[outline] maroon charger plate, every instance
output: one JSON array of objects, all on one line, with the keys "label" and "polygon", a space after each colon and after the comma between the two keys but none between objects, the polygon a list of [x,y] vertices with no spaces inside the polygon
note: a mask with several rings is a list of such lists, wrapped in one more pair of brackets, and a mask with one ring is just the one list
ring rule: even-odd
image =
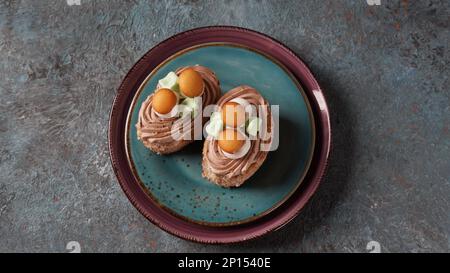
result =
[{"label": "maroon charger plate", "polygon": [[[112,165],[117,178],[126,195],[133,205],[149,220],[162,229],[180,238],[203,243],[231,243],[244,241],[258,237],[280,228],[297,216],[320,184],[326,168],[331,146],[331,133],[329,113],[324,95],[319,85],[310,71],[301,59],[289,48],[273,38],[258,32],[243,28],[228,26],[213,26],[194,29],[183,32],[171,37],[155,46],[140,59],[127,74],[119,88],[110,113],[109,134],[109,146]],[[140,85],[150,72],[166,59],[181,50],[200,44],[222,42],[240,44],[260,51],[273,57],[283,64],[297,79],[301,84],[310,102],[315,119],[316,133],[316,145],[312,161],[306,177],[299,188],[285,203],[269,214],[250,223],[235,226],[219,227],[206,226],[186,221],[177,217],[163,209],[150,198],[135,177],[127,161],[125,142],[126,119],[133,98]]]}]

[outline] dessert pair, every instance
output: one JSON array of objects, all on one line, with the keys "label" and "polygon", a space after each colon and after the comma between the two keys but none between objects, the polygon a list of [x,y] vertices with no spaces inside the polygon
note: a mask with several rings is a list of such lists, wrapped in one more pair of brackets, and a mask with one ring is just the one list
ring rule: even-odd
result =
[{"label": "dessert pair", "polygon": [[223,187],[237,187],[241,185],[256,172],[265,160],[271,145],[273,121],[268,103],[257,90],[249,86],[242,85],[232,89],[221,97],[220,83],[213,71],[203,66],[196,65],[177,69],[159,81],[155,91],[141,105],[138,121],[136,125],[138,139],[149,149],[159,154],[168,154],[178,151],[195,140],[203,139],[203,124],[207,135],[203,148],[202,173],[203,177],[216,184]]}]

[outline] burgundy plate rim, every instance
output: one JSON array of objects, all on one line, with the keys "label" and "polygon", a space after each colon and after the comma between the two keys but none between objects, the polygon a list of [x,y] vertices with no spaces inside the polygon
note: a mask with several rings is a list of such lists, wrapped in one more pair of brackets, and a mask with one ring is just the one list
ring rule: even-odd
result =
[{"label": "burgundy plate rim", "polygon": [[[123,80],[119,88],[111,108],[108,135],[111,164],[121,187],[130,201],[140,213],[153,223],[162,229],[178,237],[200,243],[231,243],[240,242],[259,237],[280,228],[295,218],[319,186],[326,169],[331,148],[331,127],[328,107],[322,90],[310,71],[301,59],[291,50],[279,41],[257,31],[233,26],[208,26],[185,31],[175,35],[161,42],[151,49],[132,67]],[[243,225],[224,227],[210,227],[189,222],[176,217],[161,209],[145,192],[140,183],[136,181],[127,162],[124,141],[125,123],[132,98],[142,82],[155,67],[169,56],[178,51],[196,44],[201,44],[207,42],[233,42],[245,45],[262,51],[276,59],[286,66],[301,84],[309,100],[313,111],[316,124],[316,146],[310,167],[303,183],[287,201],[271,213],[257,220]]]}]

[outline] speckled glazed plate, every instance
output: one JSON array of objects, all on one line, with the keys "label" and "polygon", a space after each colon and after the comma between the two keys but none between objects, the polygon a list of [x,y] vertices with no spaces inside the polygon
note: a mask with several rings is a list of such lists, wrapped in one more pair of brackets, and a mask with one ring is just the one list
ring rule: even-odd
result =
[{"label": "speckled glazed plate", "polygon": [[[126,135],[127,157],[136,177],[152,198],[165,209],[174,214],[187,220],[206,225],[223,226],[240,224],[254,220],[267,214],[283,203],[299,186],[309,166],[313,153],[315,129],[312,112],[307,97],[296,80],[275,60],[252,49],[237,44],[223,43],[204,43],[178,52],[167,59],[151,72],[137,92],[130,109]],[[241,84],[254,87],[273,105],[279,105],[279,114],[280,144],[278,149],[270,153],[263,165],[243,186],[233,189],[222,188],[205,180],[201,175],[202,147],[203,140],[176,153],[166,156],[157,155],[146,148],[137,138],[137,130],[133,125],[137,123],[141,104],[154,90],[159,80],[171,71],[175,71],[179,67],[186,66],[200,64],[213,70],[220,81],[223,93]]]},{"label": "speckled glazed plate", "polygon": [[[264,234],[285,224],[297,214],[315,190],[324,171],[329,150],[330,134],[328,112],[321,90],[307,68],[290,50],[267,36],[248,30],[232,27],[207,27],[181,33],[161,43],[148,52],[133,68],[124,79],[114,103],[111,115],[109,137],[112,163],[119,181],[130,201],[150,220],[165,230],[183,238],[201,242],[220,243],[241,241]],[[158,80],[177,67],[198,64],[209,67],[218,75],[223,93],[237,85],[246,84],[255,87],[272,105],[280,105],[280,144],[278,149],[270,153],[266,161],[258,172],[239,189],[225,189],[216,186],[201,178],[201,157],[202,141],[197,142],[174,154],[160,157],[147,149],[137,140],[135,126],[140,104],[154,89]]]}]

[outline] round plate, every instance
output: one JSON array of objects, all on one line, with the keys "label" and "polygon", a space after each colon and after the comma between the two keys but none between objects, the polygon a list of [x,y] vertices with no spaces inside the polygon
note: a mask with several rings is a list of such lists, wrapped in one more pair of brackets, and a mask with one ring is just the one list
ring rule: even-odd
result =
[{"label": "round plate", "polygon": [[[164,41],[145,54],[130,71],[120,87],[111,112],[109,134],[110,153],[113,167],[120,184],[133,205],[148,219],[163,229],[179,237],[199,242],[212,243],[226,243],[242,241],[260,236],[278,228],[294,218],[316,190],[324,173],[329,153],[331,136],[328,109],[321,90],[311,73],[301,60],[285,46],[265,35],[245,29],[233,27],[206,27],[181,33]],[[145,94],[144,82],[151,83],[145,79],[157,68],[164,69],[162,64],[169,66],[168,58],[179,52],[183,52],[194,47],[186,56],[208,44],[222,44],[221,48],[231,48],[230,43],[240,50],[266,56],[268,60],[283,67],[293,75],[293,79],[298,80],[303,87],[315,118],[316,133],[313,140],[316,144],[309,170],[307,166],[308,158],[305,163],[292,167],[300,170],[295,185],[300,184],[302,170],[308,169],[303,181],[299,187],[285,187],[289,189],[297,189],[293,192],[288,190],[284,192],[287,199],[284,203],[273,201],[253,212],[260,217],[256,220],[248,222],[255,215],[235,214],[227,214],[233,218],[219,217],[200,218],[210,213],[196,213],[184,214],[184,209],[176,199],[176,193],[173,206],[161,206],[161,200],[170,200],[156,195],[154,189],[158,189],[158,182],[153,188],[147,186],[144,177],[137,166],[134,171],[133,166],[138,165],[133,149],[133,130],[129,130],[131,135],[129,149],[131,156],[127,157],[127,141],[128,137],[127,122],[129,111],[136,94],[140,89]],[[190,176],[199,171],[199,166],[183,164],[180,155],[171,155],[169,161],[178,163],[170,165],[168,160],[160,165],[168,165],[166,170],[176,170]],[[248,188],[257,187],[259,173],[275,173],[269,164],[289,163],[292,156],[297,156],[298,150],[289,155],[289,161],[285,158],[275,160],[275,155],[269,157],[252,181],[248,181]],[[228,74],[218,75],[224,90],[236,84],[226,80]],[[218,227],[204,224],[205,223],[233,223],[242,221],[248,223]],[[195,151],[190,156],[195,157],[201,143],[186,148],[185,155],[190,151]],[[209,189],[213,186],[194,177],[191,181],[204,184],[196,188]],[[269,92],[264,94],[273,105],[275,94]],[[163,193],[171,192],[171,188],[163,190],[162,181],[160,187]],[[280,120],[280,138],[282,138],[283,122]],[[233,194],[236,190],[229,190],[229,200]],[[219,188],[211,188],[213,192],[222,190]],[[133,122],[133,115],[131,110],[131,121],[129,127]],[[225,210],[220,200],[219,206]],[[224,215],[220,209],[217,214]],[[181,211],[185,217],[179,217]],[[186,214],[191,221],[186,221]],[[136,100],[139,106],[139,95]],[[282,179],[280,183],[286,183]],[[202,64],[208,66],[207,62]],[[280,116],[282,110],[280,105]],[[281,144],[279,149],[283,149]]]},{"label": "round plate", "polygon": [[[249,48],[237,44],[223,43],[207,43],[185,49],[168,58],[152,71],[138,90],[130,108],[127,130],[127,157],[136,177],[154,200],[170,212],[189,221],[207,225],[220,226],[242,224],[264,216],[278,207],[298,188],[310,164],[314,148],[315,130],[312,112],[306,95],[295,78],[279,63],[268,56]],[[200,64],[213,70],[221,82],[222,93],[243,84],[255,87],[270,104],[279,106],[279,148],[271,152],[262,166],[243,186],[233,189],[222,188],[207,181],[201,176],[202,147],[203,141],[168,156],[160,156],[147,149],[137,138],[137,131],[134,125],[138,121],[140,105],[154,90],[159,80],[178,67]]]}]

